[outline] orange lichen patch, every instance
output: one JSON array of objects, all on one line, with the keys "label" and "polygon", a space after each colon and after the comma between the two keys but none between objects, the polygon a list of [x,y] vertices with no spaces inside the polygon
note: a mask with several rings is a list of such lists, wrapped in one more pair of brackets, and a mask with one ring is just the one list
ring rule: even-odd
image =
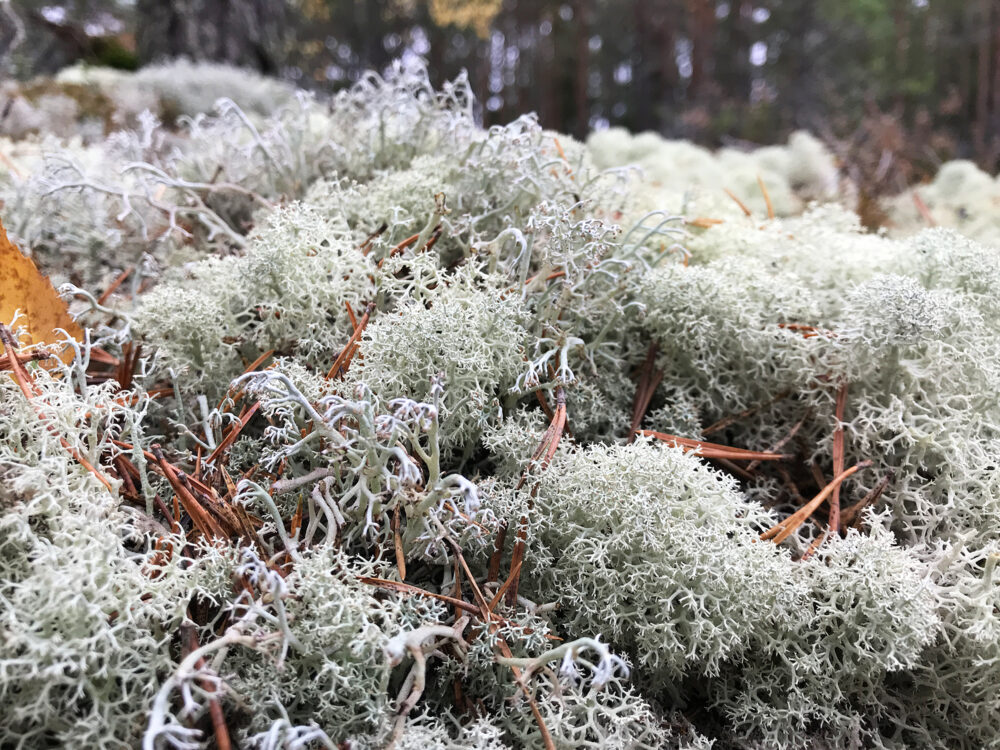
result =
[{"label": "orange lichen patch", "polygon": [[[47,277],[39,271],[31,259],[23,255],[20,251],[8,238],[2,223],[0,221],[0,321],[8,325],[19,311],[18,324],[27,326],[27,333],[18,342],[23,346],[43,343],[52,347],[64,340],[65,336],[57,331],[61,329],[80,342],[83,338],[83,332],[79,325],[70,317],[66,303],[61,299]],[[71,361],[74,355],[72,348],[66,347],[63,351],[53,350],[67,363]],[[5,352],[4,348],[0,345],[0,352]]]}]

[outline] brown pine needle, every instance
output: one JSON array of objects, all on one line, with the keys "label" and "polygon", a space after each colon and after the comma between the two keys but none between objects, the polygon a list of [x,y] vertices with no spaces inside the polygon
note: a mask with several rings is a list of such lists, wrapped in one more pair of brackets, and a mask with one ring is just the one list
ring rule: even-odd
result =
[{"label": "brown pine needle", "polygon": [[565,153],[563,148],[558,138],[559,137],[554,137],[553,140],[555,144],[558,153],[560,157],[563,161],[568,161]]},{"label": "brown pine needle", "polygon": [[7,360],[10,370],[22,393],[48,432],[57,438],[63,448],[85,469],[95,476],[109,492],[114,492],[112,483],[102,472],[97,469],[63,437],[45,415],[39,406],[35,403],[34,398],[41,395],[32,377],[26,370],[17,354],[19,347],[12,334],[6,326],[0,323],[0,338],[8,355]]},{"label": "brown pine needle", "polygon": [[523,561],[523,559],[517,562],[513,567],[506,581],[500,587],[487,606],[491,613],[512,584],[519,576]]},{"label": "brown pine needle", "polygon": [[774,220],[775,216],[775,211],[771,199],[764,183],[760,175],[757,176],[757,181],[766,204],[768,219]]},{"label": "brown pine needle", "polygon": [[881,479],[871,491],[869,491],[863,499],[857,503],[843,510],[841,516],[841,521],[842,527],[850,525],[856,527],[860,521],[862,511],[868,506],[876,501],[882,494],[894,477],[893,473],[890,472]]},{"label": "brown pine needle", "polygon": [[[217,750],[231,750],[232,744],[221,706],[217,698],[213,696],[208,698],[209,710]],[[191,624],[186,623],[181,626],[186,633],[185,651],[189,654],[197,650],[199,646],[195,627]],[[200,680],[202,688],[209,695],[215,693],[215,687],[210,680]],[[206,665],[204,658],[197,660],[195,668],[202,671]]]},{"label": "brown pine needle", "polygon": [[[401,253],[406,249],[413,245],[420,237],[420,233],[416,233],[405,239],[392,248],[392,249],[386,257],[392,257]],[[382,258],[377,264],[378,268],[381,268],[386,258]]]},{"label": "brown pine needle", "polygon": [[[275,354],[275,349],[270,349],[262,354],[250,364],[246,366],[242,374],[245,375],[255,371],[268,359]],[[228,411],[231,405],[225,405],[226,399],[229,398],[231,391],[227,391],[226,395],[219,402],[217,408],[222,411]],[[232,405],[236,405],[242,397],[244,391],[240,390],[232,396]]]},{"label": "brown pine needle", "polygon": [[849,477],[858,471],[873,465],[869,459],[858,463],[844,471],[823,488],[815,497],[799,510],[760,535],[761,540],[772,539],[775,544],[779,544],[785,540],[801,526],[840,484]]},{"label": "brown pine needle", "polygon": [[350,302],[345,300],[345,307],[351,323],[352,329],[356,329],[358,325],[358,322],[354,312],[350,304]]},{"label": "brown pine needle", "polygon": [[738,198],[735,194],[728,189],[723,188],[724,192],[736,203],[747,217],[751,217],[752,213],[745,203]]},{"label": "brown pine needle", "polygon": [[400,505],[398,502],[393,513],[391,524],[391,528],[393,535],[395,556],[398,570],[401,581],[405,581],[407,571],[406,568],[406,562],[402,538],[400,530]]},{"label": "brown pine needle", "polygon": [[[790,431],[775,444],[770,450],[776,453],[781,451],[794,437],[802,427],[811,415],[811,409],[806,411],[805,415],[792,427]],[[754,471],[759,465],[760,461],[754,461],[747,465],[747,471]]]},{"label": "brown pine needle", "polygon": [[218,523],[185,486],[179,477],[177,471],[170,462],[166,460],[159,446],[155,444],[152,446],[155,459],[175,494],[175,503],[178,499],[200,532],[208,538],[217,537],[221,539],[228,538]]},{"label": "brown pine needle", "polygon": [[401,582],[371,577],[358,577],[359,581],[367,585],[375,586],[405,594],[429,597],[452,605],[464,611],[477,615],[481,614],[481,608],[475,605],[458,598],[426,591],[416,586]]},{"label": "brown pine needle", "polygon": [[325,377],[328,380],[337,376],[342,376],[346,372],[358,346],[358,343],[368,322],[375,305],[370,304],[352,334],[347,343],[336,359]]},{"label": "brown pine needle", "polygon": [[800,559],[800,561],[807,561],[816,551],[827,537],[829,530],[827,529],[814,539],[807,550]]},{"label": "brown pine needle", "polygon": [[641,430],[637,433],[643,436],[656,438],[676,447],[680,447],[686,452],[694,452],[698,455],[707,458],[717,458],[733,460],[783,460],[791,458],[790,454],[753,451],[731,447],[699,440],[689,439],[649,430]]},{"label": "brown pine needle", "polygon": [[[22,365],[30,362],[46,360],[51,358],[53,354],[47,350],[43,349],[38,349],[34,351],[25,353],[17,353],[16,358]],[[0,356],[0,371],[7,371],[12,369],[8,354],[5,353]]]},{"label": "brown pine needle", "polygon": [[[560,385],[555,392],[557,405],[552,422],[544,437],[517,485],[518,489],[524,486],[533,467],[536,463],[540,470],[547,468],[556,452],[566,424],[566,401],[564,389]],[[519,527],[511,558],[511,573],[508,580],[507,601],[510,606],[516,605],[520,571],[526,547],[527,533],[527,518],[523,515],[519,522]],[[537,485],[532,490],[532,497],[537,489]],[[498,533],[498,541],[503,542]],[[500,530],[505,534],[506,528]]]},{"label": "brown pine needle", "polygon": [[654,341],[650,345],[641,370],[640,379],[636,389],[633,405],[628,442],[634,442],[639,427],[647,411],[653,396],[663,376],[662,371],[655,369],[655,361],[658,348],[658,344]]},{"label": "brown pine needle", "polygon": [[725,220],[705,217],[696,217],[685,222],[688,226],[693,226],[698,228],[707,229],[717,225],[723,224]]},{"label": "brown pine needle", "polygon": [[791,391],[783,391],[766,403],[751,407],[742,411],[737,414],[726,417],[714,423],[702,431],[702,434],[707,435],[722,430],[740,420],[753,415],[762,409],[772,405],[788,396]]},{"label": "brown pine needle", "polygon": [[[843,382],[838,390],[836,399],[835,414],[837,425],[834,432],[832,449],[833,463],[833,472],[836,477],[843,472],[845,459],[845,452],[843,423],[847,397],[847,383]],[[832,492],[830,500],[829,529],[834,534],[838,534],[840,530],[840,489],[839,484]]]},{"label": "brown pine needle", "polygon": [[238,419],[238,423],[232,427],[228,433],[208,457],[204,463],[214,465],[223,453],[229,449],[255,414],[260,409],[260,402],[256,402],[253,406],[243,410]]},{"label": "brown pine needle", "polygon": [[[471,572],[458,544],[449,537],[445,537],[446,542],[451,546],[473,590],[474,597],[479,606],[481,617],[484,623],[488,623],[488,627],[491,634],[495,634],[499,625],[492,620],[489,607],[481,590]],[[534,717],[539,727],[546,750],[556,750],[556,747],[535,699],[532,693],[528,688],[521,669],[517,667],[511,666],[511,670],[517,683],[529,702]],[[503,636],[499,634],[497,647],[505,658],[513,658],[512,651]]]},{"label": "brown pine needle", "polygon": [[388,227],[388,223],[383,222],[378,229],[376,229],[373,233],[369,235],[359,248],[365,256],[370,252],[372,244]]},{"label": "brown pine needle", "polygon": [[97,301],[99,305],[104,305],[105,303],[110,297],[127,279],[135,269],[134,265],[127,268],[116,277],[105,291],[100,296]]}]

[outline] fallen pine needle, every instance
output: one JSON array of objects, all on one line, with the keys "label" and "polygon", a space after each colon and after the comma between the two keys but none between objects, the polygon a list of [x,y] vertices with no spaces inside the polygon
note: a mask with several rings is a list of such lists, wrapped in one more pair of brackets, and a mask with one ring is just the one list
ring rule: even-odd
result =
[{"label": "fallen pine needle", "polygon": [[785,540],[801,526],[833,491],[837,487],[845,480],[858,471],[873,465],[869,459],[858,463],[844,471],[823,488],[817,495],[804,506],[788,517],[760,535],[761,540],[772,539],[775,544],[779,544]]}]

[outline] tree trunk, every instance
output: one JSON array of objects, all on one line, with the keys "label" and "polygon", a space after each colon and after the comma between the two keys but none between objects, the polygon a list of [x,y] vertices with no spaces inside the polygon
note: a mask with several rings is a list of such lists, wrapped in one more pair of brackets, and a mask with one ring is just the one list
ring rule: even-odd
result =
[{"label": "tree trunk", "polygon": [[144,63],[166,58],[185,57],[193,60],[222,62],[255,69],[272,74],[278,72],[287,21],[286,3],[281,0],[137,0],[137,49],[140,61]]},{"label": "tree trunk", "polygon": [[574,134],[581,140],[585,139],[589,128],[589,118],[590,112],[588,94],[588,90],[590,67],[590,51],[589,44],[590,34],[588,14],[588,0],[577,0],[574,6],[574,21],[577,33],[576,44],[575,90],[576,112]]}]

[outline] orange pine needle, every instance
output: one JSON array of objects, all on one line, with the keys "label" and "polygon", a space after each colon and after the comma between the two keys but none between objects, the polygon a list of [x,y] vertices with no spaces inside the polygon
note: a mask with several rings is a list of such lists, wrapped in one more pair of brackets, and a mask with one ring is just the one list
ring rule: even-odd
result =
[{"label": "orange pine needle", "polygon": [[729,190],[724,188],[724,192],[736,203],[747,217],[751,217],[752,213],[745,203],[738,198],[734,193]]},{"label": "orange pine needle", "polygon": [[658,439],[676,447],[680,447],[686,452],[694,452],[698,455],[707,458],[719,458],[733,460],[783,460],[791,458],[791,454],[783,454],[745,450],[699,440],[689,439],[649,430],[640,430],[637,434]]},{"label": "orange pine needle", "polygon": [[57,429],[46,417],[34,400],[40,393],[31,376],[25,369],[17,354],[18,346],[10,330],[0,322],[0,339],[9,355],[7,361],[13,376],[23,394],[48,432],[58,439],[62,447],[82,466],[99,480],[109,492],[115,492],[112,483],[104,474],[97,469],[64,438],[59,433]]},{"label": "orange pine needle", "polygon": [[232,427],[228,433],[208,457],[204,463],[214,465],[223,452],[229,449],[241,433],[250,420],[260,408],[260,402],[256,402],[253,406],[243,411],[238,418],[238,424]]},{"label": "orange pine needle", "polygon": [[764,198],[767,209],[768,218],[772,220],[775,218],[775,211],[771,199],[764,183],[760,175],[757,176],[757,181]]},{"label": "orange pine needle", "polygon": [[374,306],[370,304],[349,339],[347,344],[342,350],[336,359],[325,377],[328,380],[338,375],[342,376],[346,372],[353,357],[363,332],[368,322]]},{"label": "orange pine needle", "polygon": [[[843,472],[845,460],[844,432],[843,423],[847,397],[847,382],[843,382],[838,390],[835,408],[835,418],[837,422],[833,437],[832,455],[833,459],[833,472],[836,477]],[[840,489],[839,484],[832,492],[830,500],[829,528],[832,533],[837,534],[840,529]]]},{"label": "orange pine needle", "polygon": [[786,539],[800,527],[833,491],[837,487],[845,480],[858,471],[871,466],[872,462],[867,460],[858,463],[844,471],[829,483],[811,500],[799,510],[760,535],[761,540],[772,539],[775,544],[779,544]]},{"label": "orange pine needle", "polygon": [[97,301],[99,305],[104,305],[105,303],[115,291],[119,288],[135,269],[134,265],[127,268],[123,271],[119,275],[100,296]]}]

